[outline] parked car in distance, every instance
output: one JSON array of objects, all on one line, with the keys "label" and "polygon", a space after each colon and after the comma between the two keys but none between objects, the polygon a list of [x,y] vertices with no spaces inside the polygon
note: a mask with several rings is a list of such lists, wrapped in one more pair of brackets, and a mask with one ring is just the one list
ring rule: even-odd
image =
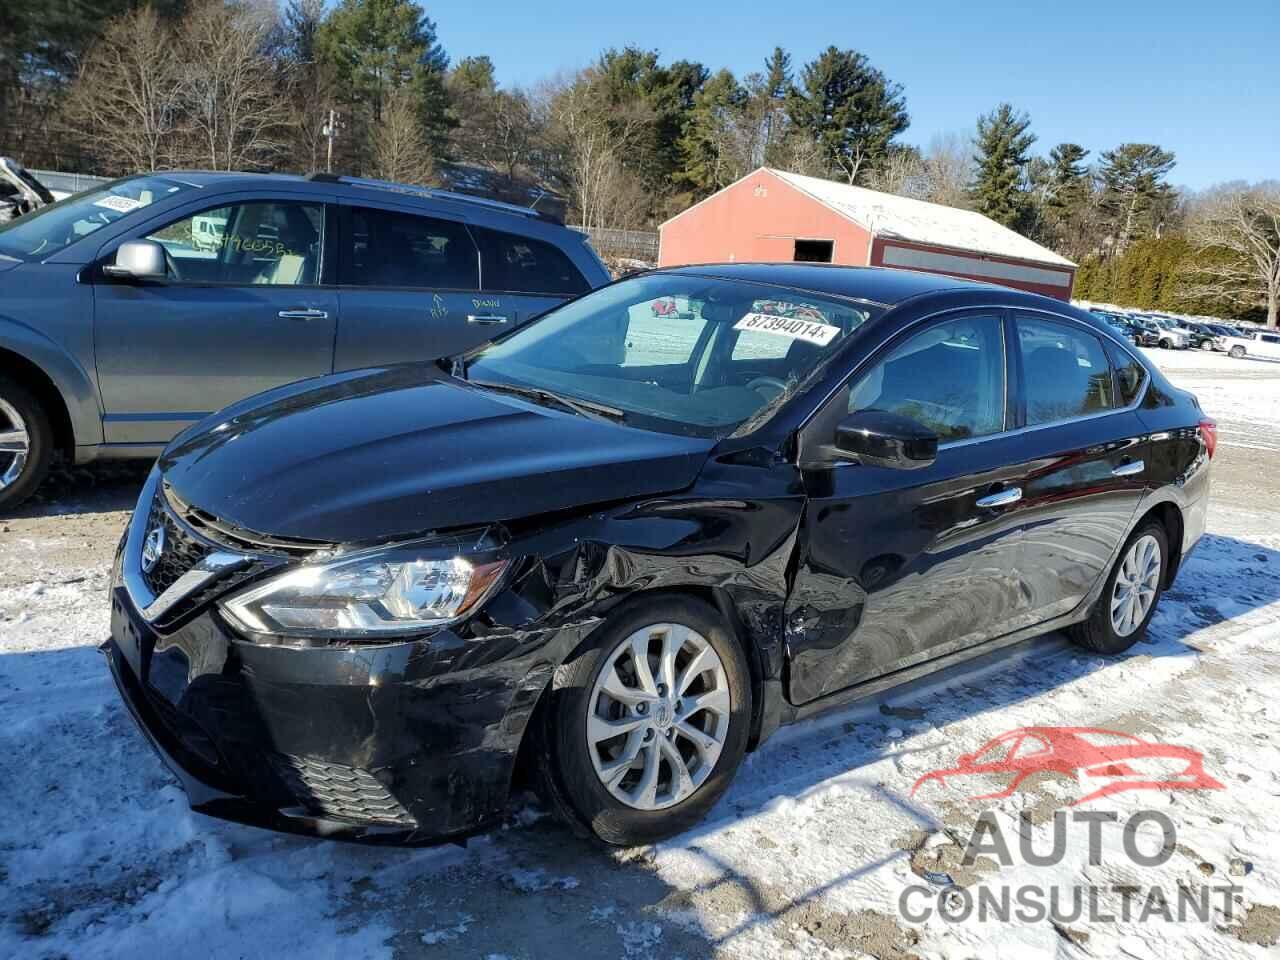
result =
[{"label": "parked car in distance", "polygon": [[1152,320],[1139,316],[1130,316],[1130,322],[1134,332],[1136,345],[1144,347],[1153,347],[1158,346],[1164,330]]},{"label": "parked car in distance", "polygon": [[1156,345],[1163,349],[1188,349],[1191,345],[1191,331],[1179,321],[1165,316],[1148,314],[1145,318],[1155,324],[1159,329]]},{"label": "parked car in distance", "polygon": [[1223,345],[1230,357],[1239,359],[1247,356],[1280,360],[1280,332],[1273,331],[1269,332],[1254,331],[1241,336],[1224,338]]},{"label": "parked car in distance", "polygon": [[1219,349],[1222,335],[1211,329],[1208,325],[1192,321],[1184,321],[1183,325],[1189,332],[1190,347],[1194,349],[1212,350]]},{"label": "parked car in distance", "polygon": [[34,491],[56,453],[76,463],[112,457],[154,457],[177,432],[237,399],[299,379],[387,362],[427,360],[464,351],[610,279],[583,235],[527,208],[439,191],[343,177],[172,172],[121,179],[28,214],[0,229],[0,438],[0,508],[11,507]]},{"label": "parked car in distance", "polygon": [[281,829],[358,839],[449,840],[502,818],[514,778],[533,780],[551,807],[583,833],[617,845],[651,842],[693,826],[726,790],[743,756],[781,725],[1059,627],[1094,654],[1120,653],[1142,636],[1161,596],[1203,532],[1216,430],[1191,394],[1175,388],[1103,322],[1058,300],[947,277],[873,268],[741,263],[678,268],[636,275],[584,296],[481,348],[446,361],[346,372],[284,387],[233,405],[174,439],[146,481],[119,554],[111,592],[110,670],[136,719],[179,776],[198,810]]}]

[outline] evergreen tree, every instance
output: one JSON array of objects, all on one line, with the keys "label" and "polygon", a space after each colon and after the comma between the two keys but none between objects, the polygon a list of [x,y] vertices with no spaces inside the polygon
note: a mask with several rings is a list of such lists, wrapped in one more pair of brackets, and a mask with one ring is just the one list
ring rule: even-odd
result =
[{"label": "evergreen tree", "polygon": [[839,173],[851,183],[858,179],[859,173],[883,164],[894,138],[908,127],[909,121],[901,86],[889,81],[882,72],[872,66],[866,56],[854,50],[842,50],[830,45],[815,61],[803,66],[800,87],[791,87],[787,99],[788,115],[793,125],[817,141],[831,173]]},{"label": "evergreen tree", "polygon": [[773,53],[765,60],[765,70],[759,92],[761,102],[757,111],[761,125],[760,157],[764,165],[777,166],[779,148],[787,132],[786,100],[793,83],[790,55],[781,47],[775,47]]},{"label": "evergreen tree", "polygon": [[1029,159],[1029,151],[1037,137],[1028,131],[1031,122],[1028,114],[1015,112],[1011,104],[1003,103],[990,113],[978,118],[975,161],[977,170],[972,192],[975,209],[1002,224],[1011,227],[1021,224],[1028,211],[1028,196],[1024,184],[1024,175]]},{"label": "evergreen tree", "polygon": [[1139,237],[1158,234],[1175,200],[1173,189],[1163,180],[1175,164],[1174,154],[1152,144],[1126,143],[1102,154],[1100,176],[1102,183],[1102,206],[1109,218],[1115,251],[1123,254],[1131,241]]},{"label": "evergreen tree", "polygon": [[737,128],[742,119],[747,93],[729,70],[725,69],[712,76],[695,95],[683,134],[679,141],[681,168],[675,179],[692,187],[695,198],[701,198],[727,185],[747,171],[742,169],[736,152]]}]

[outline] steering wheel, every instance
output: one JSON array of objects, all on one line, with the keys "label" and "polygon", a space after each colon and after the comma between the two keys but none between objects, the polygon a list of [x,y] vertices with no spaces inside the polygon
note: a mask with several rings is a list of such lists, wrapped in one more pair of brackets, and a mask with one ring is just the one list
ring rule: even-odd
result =
[{"label": "steering wheel", "polygon": [[[785,382],[775,377],[763,376],[752,379],[746,386],[746,389],[761,393],[767,401],[772,401],[786,391],[787,387]],[[772,394],[761,388],[773,391]]]}]

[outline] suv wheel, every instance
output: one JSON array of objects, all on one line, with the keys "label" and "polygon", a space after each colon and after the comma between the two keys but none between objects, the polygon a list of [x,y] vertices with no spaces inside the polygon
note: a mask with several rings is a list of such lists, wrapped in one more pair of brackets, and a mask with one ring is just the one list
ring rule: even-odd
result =
[{"label": "suv wheel", "polygon": [[1230,348],[1229,353],[1230,358],[1241,359],[1246,355],[1246,351],[1244,347],[1239,345],[1235,345]]},{"label": "suv wheel", "polygon": [[1135,531],[1125,545],[1107,581],[1102,594],[1086,621],[1071,628],[1069,634],[1075,642],[1098,653],[1115,654],[1126,650],[1143,637],[1160,598],[1169,549],[1166,532],[1160,522],[1151,520]]},{"label": "suv wheel", "polygon": [[746,656],[712,607],[692,598],[662,597],[623,606],[558,670],[550,700],[536,729],[539,786],[548,803],[574,827],[611,845],[654,843],[696,825],[727,789],[745,752],[752,705]]},{"label": "suv wheel", "polygon": [[1162,349],[1172,349],[1172,342],[1167,338],[1161,338],[1158,343],[1158,346]]},{"label": "suv wheel", "polygon": [[22,385],[9,379],[0,377],[0,510],[12,508],[27,499],[47,474],[53,456],[53,437],[49,419],[36,398]]}]

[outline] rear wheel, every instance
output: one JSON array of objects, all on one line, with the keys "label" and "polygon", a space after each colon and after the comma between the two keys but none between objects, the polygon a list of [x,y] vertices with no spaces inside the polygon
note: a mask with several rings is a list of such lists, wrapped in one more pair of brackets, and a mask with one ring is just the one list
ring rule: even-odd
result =
[{"label": "rear wheel", "polygon": [[1162,349],[1172,349],[1172,343],[1168,338],[1163,338],[1159,340],[1158,346]]},{"label": "rear wheel", "polygon": [[1169,551],[1167,535],[1159,521],[1150,520],[1137,529],[1126,543],[1107,581],[1102,594],[1087,620],[1071,628],[1070,635],[1079,644],[1096,652],[1110,654],[1123,652],[1144,636],[1161,594]]},{"label": "rear wheel", "polygon": [[53,453],[52,429],[47,415],[36,398],[22,384],[0,376],[0,511],[15,507],[31,495],[48,472]]},{"label": "rear wheel", "polygon": [[744,654],[713,608],[692,598],[666,597],[634,603],[619,610],[566,664],[558,674],[538,730],[539,785],[545,799],[572,825],[608,844],[629,845],[654,842],[691,828],[709,811],[730,783],[745,751],[751,710],[749,676]]},{"label": "rear wheel", "polygon": [[1246,351],[1244,347],[1239,345],[1235,345],[1230,348],[1229,352],[1229,356],[1236,359],[1242,358],[1246,355]]}]

